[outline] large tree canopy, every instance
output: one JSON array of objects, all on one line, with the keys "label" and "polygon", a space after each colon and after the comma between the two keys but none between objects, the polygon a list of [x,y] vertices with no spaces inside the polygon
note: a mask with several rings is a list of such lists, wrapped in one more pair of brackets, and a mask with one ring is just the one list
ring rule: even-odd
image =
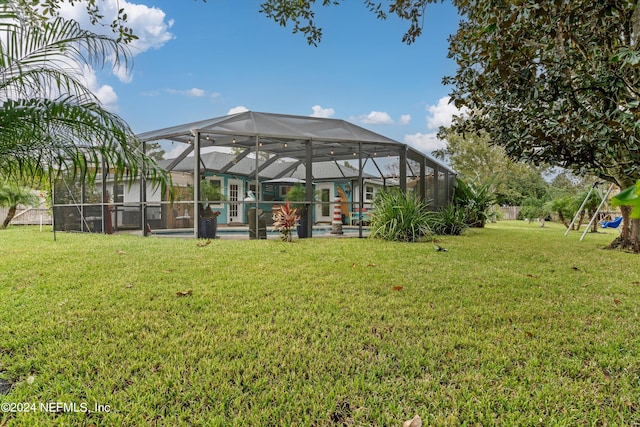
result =
[{"label": "large tree canopy", "polygon": [[[459,107],[469,107],[470,114],[457,128],[490,132],[493,143],[502,146],[513,159],[562,166],[581,173],[588,172],[627,188],[640,176],[640,146],[637,120],[640,116],[640,58],[637,33],[640,26],[640,12],[635,0],[491,0],[480,2],[469,0],[453,0],[462,17],[458,32],[450,37],[450,55],[458,64],[457,75],[444,77],[444,83],[453,86],[452,100]],[[313,45],[321,40],[322,30],[315,20],[314,8],[340,4],[339,0],[306,1],[269,0],[262,2],[262,12],[283,26],[291,25],[294,32],[302,32]],[[363,0],[364,5],[380,18],[395,14],[409,23],[403,41],[410,43],[420,36],[428,5],[439,0]]]},{"label": "large tree canopy", "polygon": [[481,134],[469,133],[465,135],[458,134],[449,129],[442,129],[440,133],[441,137],[447,140],[447,146],[443,149],[437,150],[433,153],[438,158],[448,162],[463,180],[468,182],[485,183],[492,182],[491,189],[494,193],[496,202],[501,205],[520,205],[527,197],[541,198],[546,194],[548,186],[543,177],[544,168],[537,167],[521,162],[515,162],[506,155],[503,148],[492,144],[490,136],[485,132]]},{"label": "large tree canopy", "polygon": [[[504,148],[509,156],[515,159],[561,166],[580,173],[589,173],[625,188],[640,178],[640,130],[637,123],[640,113],[640,75],[637,31],[638,13],[636,1],[589,1],[585,0],[549,1],[520,0],[516,1],[489,1],[461,8],[467,18],[450,41],[450,55],[459,63],[456,75],[443,81],[454,86],[452,97],[458,107],[467,107],[470,112],[468,117],[458,123],[457,130],[485,130],[491,132],[494,142]],[[637,251],[640,234],[638,221],[634,221],[632,230],[624,208],[625,222],[622,238]]]},{"label": "large tree canopy", "polygon": [[640,175],[640,144],[637,120],[640,110],[640,70],[633,65],[638,61],[637,40],[635,33],[636,1],[533,1],[483,1],[483,7],[467,7],[467,19],[451,39],[450,54],[458,63],[458,72],[444,81],[454,86],[453,99],[457,106],[470,108],[470,115],[458,125],[460,129],[488,130],[497,144],[503,147],[512,158],[558,165],[580,172],[588,172],[624,187],[633,183]]}]

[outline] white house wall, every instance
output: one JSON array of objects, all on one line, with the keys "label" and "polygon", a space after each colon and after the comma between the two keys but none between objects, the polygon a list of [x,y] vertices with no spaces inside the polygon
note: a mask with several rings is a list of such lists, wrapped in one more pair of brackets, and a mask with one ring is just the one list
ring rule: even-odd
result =
[{"label": "white house wall", "polygon": [[[364,203],[369,204],[373,202],[373,198],[380,190],[384,189],[384,185],[378,182],[375,182],[364,180],[365,191],[367,186],[372,186],[374,191],[373,197],[370,199],[366,199],[366,192],[365,195]],[[352,195],[352,201],[355,203],[360,201],[360,187],[355,180],[354,185],[354,189]]]}]

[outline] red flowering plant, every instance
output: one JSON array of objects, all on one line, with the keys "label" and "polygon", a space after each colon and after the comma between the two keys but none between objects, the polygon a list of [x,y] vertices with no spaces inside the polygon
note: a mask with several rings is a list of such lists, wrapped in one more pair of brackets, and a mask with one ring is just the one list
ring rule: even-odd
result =
[{"label": "red flowering plant", "polygon": [[299,218],[298,209],[291,208],[288,201],[285,205],[280,205],[279,209],[275,210],[273,214],[273,227],[283,235],[281,237],[283,241],[290,242],[292,241],[292,231],[296,226],[296,222]]}]

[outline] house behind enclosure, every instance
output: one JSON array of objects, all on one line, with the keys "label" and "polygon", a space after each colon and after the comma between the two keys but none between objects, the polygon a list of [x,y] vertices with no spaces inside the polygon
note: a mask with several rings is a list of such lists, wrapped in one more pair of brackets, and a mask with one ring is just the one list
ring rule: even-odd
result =
[{"label": "house behind enclosure", "polygon": [[[201,155],[202,165],[201,173],[204,179],[219,187],[226,200],[211,204],[212,210],[220,212],[218,224],[247,224],[247,209],[254,206],[254,203],[238,203],[258,193],[253,175],[255,168],[255,159],[246,157],[240,160],[224,173],[218,172],[236,157],[232,154],[215,152]],[[334,162],[314,163],[313,170],[313,184],[315,201],[319,202],[313,208],[313,223],[331,222],[333,215],[333,203],[337,197],[345,203],[343,211],[343,222],[348,221],[348,214],[355,209],[354,205],[358,200],[358,170],[351,166]],[[264,210],[269,221],[274,207],[284,203],[287,194],[294,185],[304,185],[306,175],[305,166],[291,161],[272,162],[261,173],[264,177],[261,181],[258,208]],[[193,189],[193,155],[182,160],[173,170],[176,184],[182,189],[182,193],[191,198]],[[363,174],[365,190],[364,202],[370,205],[376,192],[385,185],[384,181],[370,174]],[[167,212],[167,228],[180,228],[179,221],[174,221],[175,216],[193,216],[193,204],[189,204],[180,209],[175,207],[172,212]],[[166,167],[172,160],[164,160],[159,163]],[[258,159],[259,166],[266,164],[267,159]],[[284,171],[287,176],[281,176]]]},{"label": "house behind enclosure", "polygon": [[173,201],[167,188],[164,192],[148,183],[144,186],[139,179],[130,185],[114,182],[112,174],[99,174],[94,184],[72,181],[58,181],[54,194],[54,227],[58,230],[109,232],[124,230],[138,230],[145,233],[149,230],[195,229],[202,204],[194,203],[194,190],[199,191],[200,181],[193,178],[198,176],[219,188],[224,200],[210,203],[210,209],[219,212],[218,224],[247,224],[249,209],[257,207],[265,212],[267,220],[271,221],[271,212],[284,202],[287,192],[296,184],[306,186],[309,181],[308,200],[310,224],[332,222],[335,206],[338,201],[343,223],[350,224],[352,212],[370,208],[376,193],[386,187],[398,187],[405,191],[415,191],[434,209],[447,205],[452,198],[456,173],[413,148],[341,120],[247,112],[140,134],[142,142],[178,143],[183,148],[175,158],[158,161],[160,166],[171,173],[173,184]]},{"label": "house behind enclosure", "polygon": [[[256,194],[256,186],[250,172],[256,159],[244,158],[223,174],[217,173],[220,168],[235,158],[232,154],[217,152],[203,154],[201,158],[203,164],[202,177],[219,188],[225,200],[210,203],[211,210],[221,212],[217,218],[218,224],[246,224],[248,220],[248,209],[255,204],[244,202],[250,192]],[[313,209],[313,223],[332,223],[335,197],[346,203],[341,208],[343,224],[349,224],[350,214],[358,209],[359,195],[359,171],[352,166],[333,162],[315,163],[313,184],[316,203]],[[194,223],[193,200],[193,156],[187,156],[171,172],[175,196],[174,203],[168,203],[169,196],[147,183],[147,222],[152,230],[192,228]],[[78,206],[56,206],[60,214],[64,210],[67,215],[59,215],[59,230],[102,232],[102,212],[101,193],[102,179],[98,178],[93,186],[86,186],[82,197],[82,186],[78,183],[70,184],[60,181],[56,186],[56,203],[74,205],[75,201],[85,200],[84,213],[86,223],[82,224],[82,212]],[[141,218],[139,180],[130,185],[115,182],[108,178],[105,182],[107,198],[105,202],[112,217],[111,221],[114,231],[139,229]],[[294,162],[271,163],[264,171],[265,177],[260,186],[261,194],[259,206],[266,214],[268,224],[274,207],[284,203],[288,191],[295,185],[304,185],[305,165],[298,165],[284,177],[273,179],[268,178],[292,167]],[[398,186],[397,179],[390,178],[384,179],[363,172],[363,200],[365,208],[370,208],[376,193],[382,188]],[[159,161],[160,166],[168,166],[174,159]],[[262,165],[266,160],[258,160]]]}]

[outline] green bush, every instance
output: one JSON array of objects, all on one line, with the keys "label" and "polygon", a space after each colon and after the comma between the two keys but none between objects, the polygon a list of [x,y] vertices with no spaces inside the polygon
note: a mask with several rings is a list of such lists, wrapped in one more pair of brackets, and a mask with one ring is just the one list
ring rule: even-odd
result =
[{"label": "green bush", "polygon": [[528,219],[529,222],[531,222],[538,219],[549,220],[552,212],[550,208],[549,204],[545,203],[541,200],[531,197],[527,197],[522,203],[520,214],[522,217]]},{"label": "green bush", "polygon": [[214,202],[227,200],[222,191],[220,185],[215,185],[210,181],[205,179],[200,181],[200,200],[206,202]]},{"label": "green bush", "polygon": [[433,234],[429,225],[433,218],[433,213],[429,211],[427,206],[415,193],[405,193],[397,189],[379,191],[373,203],[373,213],[371,219],[370,233],[371,237],[392,241],[415,242]]},{"label": "green bush", "polygon": [[431,230],[438,235],[460,235],[467,227],[465,213],[463,210],[459,209],[452,205],[449,205],[433,215],[430,225]]},{"label": "green bush", "polygon": [[307,205],[299,202],[306,202],[306,188],[302,185],[298,183],[291,187],[288,191],[285,197],[285,201],[292,202],[290,205],[292,209],[298,209],[301,214],[304,209],[306,212]]},{"label": "green bush", "polygon": [[490,214],[489,213],[492,207],[496,202],[495,194],[492,189],[495,175],[487,182],[481,185],[475,182],[467,183],[457,177],[454,198],[454,205],[465,214],[465,223],[470,227],[479,228],[483,228]]},{"label": "green bush", "polygon": [[545,203],[545,208],[548,212],[555,213],[560,221],[567,227],[568,227],[579,206],[575,202],[575,196],[567,194],[563,194]]}]

